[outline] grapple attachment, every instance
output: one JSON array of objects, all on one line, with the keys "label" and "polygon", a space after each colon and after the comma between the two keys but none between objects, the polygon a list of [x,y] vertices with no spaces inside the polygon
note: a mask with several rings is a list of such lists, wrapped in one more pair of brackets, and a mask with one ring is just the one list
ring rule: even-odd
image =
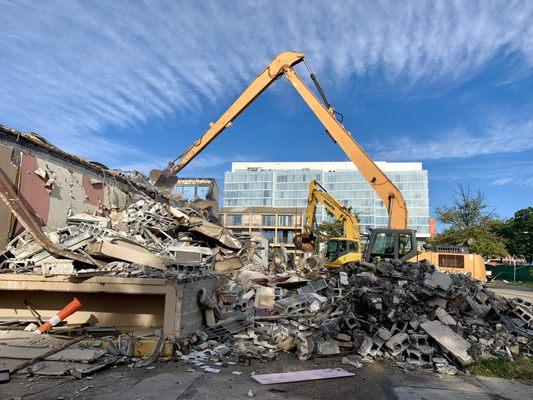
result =
[{"label": "grapple attachment", "polygon": [[315,244],[316,238],[314,234],[312,233],[302,233],[294,236],[293,241],[293,242],[297,249],[306,252],[313,252],[315,249]]}]

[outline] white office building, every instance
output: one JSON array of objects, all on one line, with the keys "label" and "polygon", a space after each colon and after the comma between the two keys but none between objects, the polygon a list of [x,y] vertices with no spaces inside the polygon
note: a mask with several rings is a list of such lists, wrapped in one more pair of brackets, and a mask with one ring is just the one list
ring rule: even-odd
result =
[{"label": "white office building", "polygon": [[[223,207],[306,208],[307,202],[309,180],[315,179],[329,192],[358,215],[363,233],[371,228],[386,227],[388,222],[387,212],[381,200],[351,162],[233,162],[231,170],[225,173]],[[396,185],[402,193],[407,203],[409,215],[409,228],[416,230],[419,237],[429,237],[429,210],[428,171],[424,170],[421,162],[377,162],[377,164]],[[328,217],[324,209],[320,206],[317,212],[317,222],[319,223]]]}]

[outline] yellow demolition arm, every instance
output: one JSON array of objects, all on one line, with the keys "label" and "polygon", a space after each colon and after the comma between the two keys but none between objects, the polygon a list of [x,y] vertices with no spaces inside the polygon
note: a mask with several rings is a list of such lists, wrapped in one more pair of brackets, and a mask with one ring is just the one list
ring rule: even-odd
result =
[{"label": "yellow demolition arm", "polygon": [[316,209],[319,202],[323,204],[327,210],[337,218],[343,222],[344,230],[344,235],[346,239],[356,240],[360,240],[360,234],[358,222],[355,216],[341,203],[326,191],[318,185],[316,181],[312,180],[309,185],[308,204],[306,211],[305,222],[305,230],[310,233],[312,232],[316,216]]},{"label": "yellow demolition arm", "polygon": [[[303,54],[294,52],[285,52],[278,55],[269,65],[251,84],[215,123],[210,123],[210,129],[184,152],[178,163],[170,162],[168,168],[161,173],[166,176],[174,176],[193,159],[226,128],[231,125],[232,121],[281,75],[285,75],[305,102],[324,126],[332,139],[338,144],[373,188],[383,202],[389,214],[389,227],[395,229],[406,229],[408,213],[405,201],[399,189],[392,183],[371,158],[355,141],[351,135],[335,117],[333,109],[327,109],[301,79],[292,67],[305,59]],[[152,171],[151,176],[153,182],[157,176]]]}]

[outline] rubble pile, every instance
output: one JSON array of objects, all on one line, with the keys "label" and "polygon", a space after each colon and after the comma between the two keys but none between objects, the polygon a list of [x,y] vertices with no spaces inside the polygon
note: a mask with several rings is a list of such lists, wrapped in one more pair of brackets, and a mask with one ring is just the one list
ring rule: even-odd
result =
[{"label": "rubble pile", "polygon": [[454,374],[476,360],[501,355],[511,358],[519,354],[531,355],[533,331],[533,305],[520,299],[508,300],[485,289],[484,284],[465,275],[443,273],[426,263],[383,263],[366,264],[353,271],[348,272],[300,275],[293,273],[268,274],[255,264],[240,271],[219,292],[218,302],[223,319],[207,327],[182,345],[192,347],[192,351],[182,356],[184,361],[207,368],[206,360],[220,358],[220,342],[225,342],[224,348],[231,349],[233,356],[270,360],[280,351],[296,353],[301,360],[329,355],[351,355],[343,359],[344,363],[360,367],[362,362],[380,358],[394,360],[407,369],[413,365],[432,368],[441,373]]},{"label": "rubble pile", "polygon": [[208,207],[196,207],[191,201],[180,207],[157,202],[149,198],[141,198],[120,212],[113,210],[106,216],[79,214],[68,217],[66,227],[45,234],[57,248],[79,253],[94,261],[92,266],[69,259],[55,257],[37,243],[29,233],[23,232],[10,242],[3,253],[0,269],[2,273],[21,273],[25,272],[47,276],[62,275],[76,276],[109,275],[124,277],[159,277],[185,280],[220,269],[225,270],[242,267],[243,263],[250,261],[254,254],[253,243],[243,244],[228,230],[218,222]]},{"label": "rubble pile", "polygon": [[[93,261],[93,265],[67,258],[60,258],[45,249],[27,233],[22,233],[9,243],[0,262],[0,273],[21,273],[83,277],[99,275],[164,278],[172,281],[191,282],[211,274],[225,275],[224,283],[211,298],[203,288],[193,300],[203,310],[204,328],[185,340],[170,337],[174,358],[212,373],[218,373],[221,367],[253,360],[272,361],[279,352],[296,353],[302,362],[313,357],[343,356],[342,363],[358,368],[374,359],[391,359],[406,369],[415,366],[431,368],[440,373],[455,374],[476,360],[498,356],[512,358],[520,354],[532,355],[533,305],[520,299],[508,300],[485,289],[484,284],[465,275],[444,273],[425,263],[363,263],[349,271],[332,271],[321,268],[319,258],[309,257],[291,266],[284,248],[271,255],[270,262],[256,254],[263,239],[242,235],[238,237],[219,223],[208,207],[188,202],[165,204],[146,198],[140,198],[122,211],[112,210],[106,215],[79,214],[70,216],[65,227],[45,234],[56,248],[80,254]],[[131,362],[131,351],[117,351],[110,345],[97,354],[98,361],[90,371],[80,370],[81,375],[118,362]],[[138,366],[147,366],[158,358],[167,338],[160,332],[152,356],[142,361]],[[88,328],[81,332],[114,338],[119,332],[115,329],[107,333],[105,327]],[[59,326],[52,331],[59,333],[63,327]],[[32,332],[36,326],[25,329]]]}]

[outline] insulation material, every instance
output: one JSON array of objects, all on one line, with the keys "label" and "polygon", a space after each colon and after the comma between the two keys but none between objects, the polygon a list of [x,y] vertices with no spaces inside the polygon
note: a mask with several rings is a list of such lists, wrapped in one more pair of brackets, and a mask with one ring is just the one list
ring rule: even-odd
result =
[{"label": "insulation material", "polygon": [[251,377],[260,384],[278,384],[325,379],[348,377],[356,375],[341,368],[337,368],[335,369],[322,369],[298,371],[294,372],[278,373],[254,375]]},{"label": "insulation material", "polygon": [[84,189],[82,182],[83,178],[81,173],[74,172],[64,167],[41,159],[37,159],[37,163],[38,167],[46,171],[48,176],[53,180],[50,197],[50,209],[48,213],[48,219],[47,226],[51,229],[57,229],[64,226],[66,220],[69,215],[85,212],[93,212],[97,208],[86,203]]}]

